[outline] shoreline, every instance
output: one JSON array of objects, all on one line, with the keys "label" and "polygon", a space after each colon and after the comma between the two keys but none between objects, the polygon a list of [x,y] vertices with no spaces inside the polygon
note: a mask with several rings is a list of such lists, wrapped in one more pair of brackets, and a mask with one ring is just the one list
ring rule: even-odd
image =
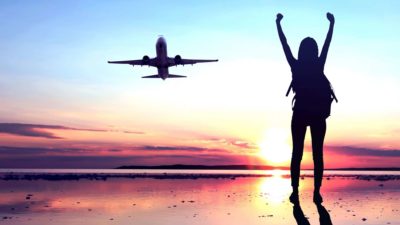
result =
[{"label": "shoreline", "polygon": [[[212,174],[190,173],[128,173],[124,174],[118,173],[67,173],[30,173],[10,172],[5,173],[0,173],[0,180],[6,181],[19,180],[44,180],[51,181],[74,180],[102,180],[104,181],[111,178],[143,179],[193,179],[229,179],[234,180],[238,178],[257,178],[279,176],[283,178],[290,178],[289,174],[234,174],[220,174],[216,173]],[[378,175],[368,174],[363,175],[351,174],[327,174],[323,177],[328,180],[337,178],[346,179],[350,179],[371,181],[379,181],[400,180],[400,175],[388,175],[382,174]],[[313,174],[301,174],[301,179],[314,177]]]},{"label": "shoreline", "polygon": [[[154,169],[177,170],[290,170],[290,167],[284,166],[280,166],[258,165],[193,165],[177,164],[172,165],[168,165],[146,166],[140,165],[120,166],[113,169],[119,169],[123,170],[128,169],[145,169],[149,170]],[[400,171],[400,167],[358,167],[360,168],[352,167],[346,168],[326,168],[325,171]],[[305,170],[313,170],[311,169],[302,169]]]}]

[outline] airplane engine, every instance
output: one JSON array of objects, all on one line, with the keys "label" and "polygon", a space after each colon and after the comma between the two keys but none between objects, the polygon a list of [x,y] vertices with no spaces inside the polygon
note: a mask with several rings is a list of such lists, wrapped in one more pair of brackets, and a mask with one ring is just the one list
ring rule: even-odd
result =
[{"label": "airplane engine", "polygon": [[180,55],[176,55],[174,59],[175,63],[176,64],[180,64],[182,61],[182,59]]},{"label": "airplane engine", "polygon": [[144,55],[142,59],[143,63],[144,64],[148,64],[150,60],[149,56],[145,55]]}]

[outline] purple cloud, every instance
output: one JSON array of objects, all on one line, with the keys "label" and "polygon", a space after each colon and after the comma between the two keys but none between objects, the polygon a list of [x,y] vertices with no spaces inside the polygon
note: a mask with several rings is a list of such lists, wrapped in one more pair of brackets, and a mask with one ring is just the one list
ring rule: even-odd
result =
[{"label": "purple cloud", "polygon": [[183,152],[204,153],[211,153],[211,152],[215,154],[220,153],[225,154],[229,154],[233,153],[228,149],[220,148],[209,148],[205,147],[189,146],[178,146],[170,145],[172,146],[166,145],[145,145],[141,146],[135,146],[127,149],[125,150],[140,151],[152,151],[156,152],[171,151]]},{"label": "purple cloud", "polygon": [[359,156],[367,156],[388,157],[400,157],[400,150],[396,149],[385,150],[383,149],[375,149],[359,147],[347,146],[327,146],[327,149],[331,150],[333,152],[346,155]]},{"label": "purple cloud", "polygon": [[256,149],[258,148],[256,144],[244,140],[240,140],[232,138],[223,138],[211,137],[203,136],[205,137],[200,137],[197,141],[209,143],[217,143],[222,144],[228,146],[233,146],[238,147],[242,149]]},{"label": "purple cloud", "polygon": [[145,146],[139,146],[135,148],[138,149],[149,150],[162,151],[199,151],[207,150],[209,149],[205,148],[190,146],[152,146],[149,145]]},{"label": "purple cloud", "polygon": [[12,123],[0,123],[0,133],[12,134],[15,135],[22,136],[35,137],[39,137],[51,139],[61,139],[63,138],[57,136],[50,132],[46,131],[42,130],[44,129],[61,130],[69,130],[86,131],[103,132],[107,130],[88,129],[84,129],[68,127],[64,126],[56,125],[48,125],[34,124]]},{"label": "purple cloud", "polygon": [[0,156],[4,157],[5,156],[35,156],[51,154],[61,155],[70,154],[79,154],[90,153],[94,152],[89,149],[79,148],[56,148],[34,147],[20,147],[4,146],[0,146]]},{"label": "purple cloud", "polygon": [[57,136],[50,132],[44,130],[44,129],[59,130],[69,130],[80,131],[101,132],[121,132],[129,134],[144,134],[144,132],[136,131],[127,131],[123,130],[123,131],[116,130],[96,129],[76,128],[58,125],[49,125],[35,124],[13,123],[0,123],[0,133],[10,134],[14,135],[32,137],[38,137],[52,139],[62,139],[62,137]]},{"label": "purple cloud", "polygon": [[28,155],[22,156],[16,155],[12,156],[0,157],[0,168],[114,168],[125,165],[153,165],[176,164],[202,164],[206,165],[227,164],[238,164],[243,163],[243,159],[239,156],[219,155],[210,154],[192,155],[171,154],[165,155],[134,156],[100,156],[94,155],[78,156],[56,156],[52,155],[30,156]]}]

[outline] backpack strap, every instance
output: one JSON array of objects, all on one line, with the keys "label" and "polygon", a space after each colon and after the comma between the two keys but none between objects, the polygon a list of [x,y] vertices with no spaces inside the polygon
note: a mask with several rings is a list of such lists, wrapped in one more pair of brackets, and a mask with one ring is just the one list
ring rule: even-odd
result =
[{"label": "backpack strap", "polygon": [[323,74],[324,78],[328,81],[330,88],[331,95],[336,102],[337,104],[338,102],[338,100],[334,92],[334,90],[332,86],[332,85],[329,80],[326,76],[327,75]]},{"label": "backpack strap", "polygon": [[334,99],[336,102],[337,104],[338,102],[338,100],[334,92],[332,85],[329,83],[330,84],[330,88],[331,94]]},{"label": "backpack strap", "polygon": [[291,82],[288,89],[286,93],[286,98],[288,96],[292,88],[292,85],[293,81],[291,81]]},{"label": "backpack strap", "polygon": [[291,101],[292,106],[292,110],[294,110],[295,103],[296,99],[296,95],[294,95],[292,99],[292,103]]}]

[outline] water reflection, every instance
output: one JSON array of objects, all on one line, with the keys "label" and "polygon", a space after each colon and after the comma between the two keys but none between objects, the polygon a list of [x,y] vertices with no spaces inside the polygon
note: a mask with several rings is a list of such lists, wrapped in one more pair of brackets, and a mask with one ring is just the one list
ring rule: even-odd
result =
[{"label": "water reflection", "polygon": [[272,176],[267,178],[262,178],[259,185],[259,188],[261,192],[269,196],[268,201],[269,199],[269,202],[274,204],[279,203],[281,203],[287,199],[291,192],[291,190],[290,179],[286,178],[282,176],[287,173],[283,172],[285,171],[275,170],[273,171],[272,172]]},{"label": "water reflection", "polygon": [[308,220],[304,214],[302,209],[300,205],[301,204],[295,204],[293,207],[293,214],[296,221],[298,225],[310,225],[309,221]]},{"label": "water reflection", "polygon": [[[37,180],[33,181],[21,180],[8,181],[0,180],[0,222],[5,225],[67,224],[74,225],[116,224],[120,225],[141,224],[163,225],[182,224],[198,224],[217,225],[221,224],[240,225],[244,224],[259,225],[317,224],[332,225],[331,216],[336,225],[361,224],[394,224],[400,220],[400,180],[395,180],[382,182],[351,179],[334,178],[323,181],[324,205],[333,211],[328,213],[324,206],[312,204],[313,182],[312,177],[301,180],[302,190],[300,194],[301,206],[293,207],[288,198],[291,192],[290,179],[282,177],[281,171],[276,171],[272,177],[250,178],[222,179],[110,179],[106,181],[85,180],[73,181],[49,181]],[[364,223],[363,218],[368,220]]]},{"label": "water reflection", "polygon": [[[293,215],[298,225],[310,225],[310,223],[304,213],[300,205],[301,204],[295,204],[293,207]],[[319,224],[322,225],[332,225],[332,221],[331,220],[330,215],[326,209],[322,204],[316,204],[317,209],[319,216]]]},{"label": "water reflection", "polygon": [[317,207],[318,213],[320,217],[320,224],[323,225],[332,225],[332,221],[331,220],[330,215],[323,205],[319,204],[317,204]]}]

